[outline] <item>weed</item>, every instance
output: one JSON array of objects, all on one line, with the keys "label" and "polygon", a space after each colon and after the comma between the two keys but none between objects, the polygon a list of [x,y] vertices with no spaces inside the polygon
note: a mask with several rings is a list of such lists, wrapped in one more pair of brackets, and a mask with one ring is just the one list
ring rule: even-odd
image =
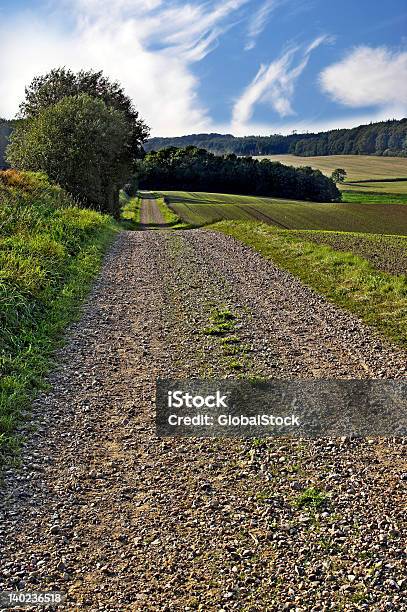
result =
[{"label": "weed", "polygon": [[203,330],[206,335],[221,336],[233,330],[235,326],[235,322],[236,316],[229,310],[225,309],[221,310],[215,309],[211,314],[210,319],[211,325]]},{"label": "weed", "polygon": [[327,500],[327,495],[315,488],[311,487],[302,492],[295,501],[294,505],[299,508],[311,508],[316,509],[326,504]]}]

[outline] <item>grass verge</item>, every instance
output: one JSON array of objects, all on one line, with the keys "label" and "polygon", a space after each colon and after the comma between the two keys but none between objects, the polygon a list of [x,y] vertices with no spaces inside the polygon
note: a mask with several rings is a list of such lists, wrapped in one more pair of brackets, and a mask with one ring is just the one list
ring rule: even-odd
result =
[{"label": "grass verge", "polygon": [[389,339],[407,348],[407,275],[396,276],[375,269],[369,261],[350,252],[337,251],[327,245],[314,243],[292,235],[290,231],[277,230],[263,223],[222,221],[212,226],[213,229],[234,237],[258,251],[265,257],[272,260],[280,267],[292,273],[317,292],[339,306],[348,309],[359,317],[366,323],[374,327]]},{"label": "grass verge", "polygon": [[7,171],[0,173],[0,371],[0,465],[19,449],[19,440],[16,434],[17,425],[27,413],[30,403],[40,390],[46,388],[45,377],[53,364],[53,351],[62,344],[63,332],[66,326],[79,315],[79,305],[88,292],[101,264],[106,249],[119,229],[109,216],[87,209],[82,209],[60,188],[49,184],[45,176]]},{"label": "grass verge", "polygon": [[167,205],[165,197],[158,194],[156,196],[156,201],[159,209],[167,226],[173,229],[184,229],[190,226],[185,223],[181,217],[179,216]]},{"label": "grass verge", "polygon": [[132,198],[128,197],[123,191],[120,194],[120,198],[122,206],[121,223],[124,229],[130,230],[134,230],[138,229],[140,224],[141,204],[142,198],[138,196]]}]

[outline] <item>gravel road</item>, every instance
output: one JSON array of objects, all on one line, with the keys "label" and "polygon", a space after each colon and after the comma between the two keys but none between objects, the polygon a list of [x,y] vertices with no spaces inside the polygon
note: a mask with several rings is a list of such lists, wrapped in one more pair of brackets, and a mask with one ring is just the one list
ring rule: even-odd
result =
[{"label": "gravel road", "polygon": [[[0,503],[0,589],[59,590],[67,593],[66,610],[243,611],[407,610],[406,549],[406,445],[400,440],[266,440],[158,439],[154,432],[154,393],[156,377],[261,375],[279,378],[398,378],[406,375],[406,354],[382,341],[353,317],[327,303],[288,274],[233,239],[207,230],[155,231],[121,232],[106,259],[103,270],[85,306],[82,320],[70,328],[66,345],[58,356],[59,365],[50,378],[51,387],[32,407],[35,429],[28,427],[21,468],[7,470]],[[218,339],[206,333],[214,308],[228,308],[234,313],[242,354],[230,356]],[[300,494],[311,486],[323,490],[326,499],[320,507],[306,509],[297,504]]]},{"label": "gravel road", "polygon": [[165,222],[158,206],[155,198],[147,196],[149,194],[144,194],[142,199],[140,215],[140,225],[142,230],[158,228],[165,226]]}]

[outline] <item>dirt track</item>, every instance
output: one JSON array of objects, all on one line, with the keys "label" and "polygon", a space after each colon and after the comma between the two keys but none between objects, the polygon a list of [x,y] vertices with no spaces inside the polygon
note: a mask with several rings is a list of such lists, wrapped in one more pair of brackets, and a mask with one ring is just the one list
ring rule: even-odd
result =
[{"label": "dirt track", "polygon": [[[88,301],[82,320],[71,328],[67,345],[60,355],[60,368],[51,376],[52,390],[35,402],[34,419],[39,427],[24,450],[22,471],[7,471],[0,516],[1,548],[0,589],[67,591],[69,610],[276,610],[407,610],[405,568],[405,489],[407,481],[406,446],[400,442],[318,440],[314,442],[276,440],[255,446],[249,441],[158,439],[154,433],[154,392],[156,376],[236,376],[218,341],[204,333],[214,306],[231,308],[238,320],[236,333],[248,349],[242,372],[280,378],[367,377],[405,377],[406,355],[380,341],[353,317],[331,306],[292,278],[231,238],[203,230],[126,232],[120,235],[105,262],[104,269]],[[294,506],[299,493],[310,486],[320,487],[329,495],[326,505],[312,513]],[[150,210],[144,224],[161,222]]]},{"label": "dirt track", "polygon": [[147,229],[162,228],[165,226],[165,222],[161,213],[157,205],[156,199],[147,195],[147,194],[143,197],[140,214],[140,219],[141,229],[145,230]]}]

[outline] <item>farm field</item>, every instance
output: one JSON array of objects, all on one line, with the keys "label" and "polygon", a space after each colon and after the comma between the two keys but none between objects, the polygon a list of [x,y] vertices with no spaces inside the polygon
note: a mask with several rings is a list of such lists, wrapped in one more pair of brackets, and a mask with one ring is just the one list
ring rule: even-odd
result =
[{"label": "farm field", "polygon": [[297,167],[302,166],[310,166],[321,171],[325,174],[330,175],[335,168],[344,168],[347,173],[347,181],[355,181],[372,179],[401,178],[407,178],[407,158],[397,157],[370,156],[362,155],[342,155],[326,156],[306,157],[291,155],[274,155],[270,156],[257,156],[256,159],[268,159]]},{"label": "farm field", "polygon": [[407,204],[407,193],[382,193],[371,191],[363,191],[355,190],[349,191],[347,188],[351,185],[347,183],[346,188],[347,189],[342,191],[342,202],[353,203],[369,203],[392,204]]},{"label": "farm field", "polygon": [[346,192],[349,190],[360,192],[362,192],[362,195],[372,193],[391,195],[407,195],[407,180],[399,181],[388,180],[386,181],[370,181],[346,182],[338,186],[341,190]]},{"label": "farm field", "polygon": [[403,204],[363,203],[317,203],[269,198],[224,194],[216,194],[201,192],[173,192],[163,192],[172,211],[190,225],[205,225],[222,220],[255,220],[264,222],[282,229],[306,229],[407,235],[407,207]]},{"label": "farm field", "polygon": [[285,232],[293,238],[324,245],[328,245],[337,251],[350,252],[366,259],[377,269],[395,275],[405,275],[407,270],[407,236],[396,236],[361,233],[353,233],[307,230],[292,230]]}]

